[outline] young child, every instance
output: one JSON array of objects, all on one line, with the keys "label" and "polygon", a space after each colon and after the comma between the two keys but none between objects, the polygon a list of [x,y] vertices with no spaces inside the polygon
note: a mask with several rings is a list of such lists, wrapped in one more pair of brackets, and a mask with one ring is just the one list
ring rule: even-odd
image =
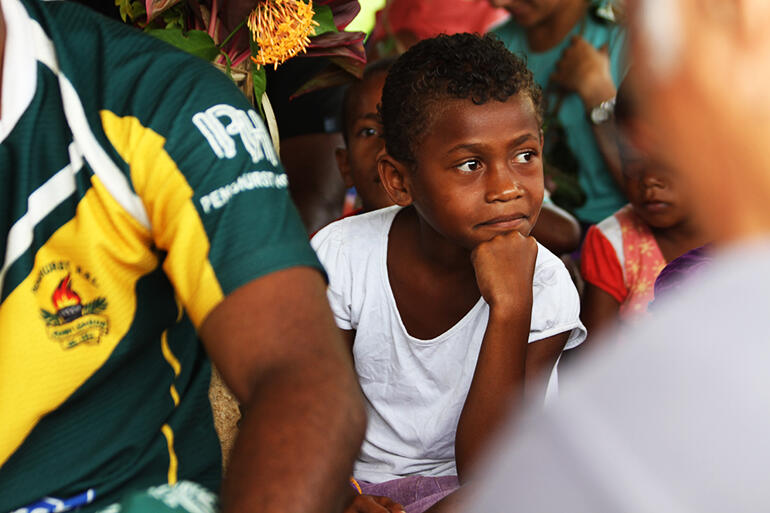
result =
[{"label": "young child", "polygon": [[519,407],[525,394],[539,401],[554,390],[556,365],[562,350],[581,344],[586,332],[579,319],[579,301],[576,289],[561,261],[529,236],[538,217],[543,196],[541,92],[523,63],[494,38],[460,34],[421,41],[399,58],[387,76],[380,104],[386,150],[377,161],[380,178],[395,206],[340,220],[321,230],[311,241],[329,275],[328,295],[336,321],[351,344],[359,380],[368,408],[368,431],[353,473],[367,493],[388,496],[405,504],[409,513],[422,510],[457,486],[457,475],[462,480],[507,411]]},{"label": "young child", "polygon": [[345,92],[341,116],[343,137],[345,144],[345,148],[337,148],[335,153],[339,169],[347,188],[355,187],[362,206],[351,214],[357,214],[393,205],[381,183],[377,169],[377,153],[384,148],[384,140],[382,136],[382,128],[377,110],[386,76],[395,59],[387,58],[375,62],[367,66],[361,80],[352,84]]},{"label": "young child", "polygon": [[[346,147],[336,149],[336,156],[341,175],[347,187],[354,187],[361,202],[361,207],[347,215],[354,215],[393,205],[392,201],[382,186],[377,168],[377,154],[386,146],[382,134],[382,127],[377,109],[387,73],[394,62],[395,58],[385,58],[371,64],[365,69],[362,79],[349,87],[343,99],[342,121],[343,135]],[[576,219],[566,211],[558,207],[549,201],[545,201],[532,234],[539,242],[556,254],[568,253],[577,249],[580,242],[580,227]]]},{"label": "young child", "polygon": [[632,82],[630,76],[621,87],[616,108],[617,121],[622,130],[619,142],[626,193],[630,203],[588,230],[581,256],[581,270],[585,283],[583,303],[583,321],[593,334],[614,320],[629,321],[643,317],[654,296],[654,286],[656,279],[666,264],[681,255],[704,244],[703,234],[693,222],[688,198],[679,179],[653,156],[639,150],[638,146],[646,147],[645,126],[640,122],[636,113]]}]

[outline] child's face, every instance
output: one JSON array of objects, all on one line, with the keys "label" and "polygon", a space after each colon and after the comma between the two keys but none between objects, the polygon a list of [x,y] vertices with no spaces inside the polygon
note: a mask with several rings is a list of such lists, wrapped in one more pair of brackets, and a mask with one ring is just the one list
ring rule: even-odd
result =
[{"label": "child's face", "polygon": [[636,158],[625,158],[623,174],[626,194],[635,211],[644,222],[653,228],[662,229],[670,228],[680,224],[686,219],[687,209],[684,201],[679,192],[680,188],[675,176],[662,166],[655,163],[649,158],[640,156]]},{"label": "child's face", "polygon": [[681,182],[681,178],[666,165],[663,160],[667,155],[660,152],[661,145],[656,143],[655,133],[651,131],[650,126],[635,117],[623,124],[618,134],[617,142],[622,162],[625,193],[637,214],[652,228],[663,229],[671,228],[685,221],[690,210],[686,195],[681,192],[686,188]]},{"label": "child's face", "polygon": [[556,11],[566,0],[489,0],[493,6],[503,8],[509,11],[517,24],[525,28],[531,27],[543,21]]},{"label": "child's face", "polygon": [[361,199],[365,211],[386,207],[393,204],[381,184],[377,168],[376,156],[384,146],[382,135],[382,127],[378,120],[377,109],[386,76],[385,72],[372,74],[360,85],[357,95],[351,103],[346,129],[348,133],[348,147],[337,151],[337,160],[343,177],[348,187],[355,187]]},{"label": "child's face", "polygon": [[536,222],[543,199],[542,137],[536,111],[530,98],[519,93],[502,103],[493,100],[479,106],[466,99],[449,99],[441,103],[426,132],[414,147],[416,164],[407,173],[411,199],[420,215],[435,231],[468,250],[498,234],[516,231],[528,236]]}]

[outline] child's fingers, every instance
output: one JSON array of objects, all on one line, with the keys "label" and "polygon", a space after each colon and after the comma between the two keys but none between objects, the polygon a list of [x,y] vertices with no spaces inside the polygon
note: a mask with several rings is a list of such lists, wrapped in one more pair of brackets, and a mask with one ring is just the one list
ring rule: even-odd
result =
[{"label": "child's fingers", "polygon": [[381,496],[374,496],[375,501],[386,508],[391,513],[404,513],[404,508],[401,504],[394,501],[387,497]]},{"label": "child's fingers", "polygon": [[357,495],[345,513],[402,513],[404,507],[386,497],[365,495]]}]

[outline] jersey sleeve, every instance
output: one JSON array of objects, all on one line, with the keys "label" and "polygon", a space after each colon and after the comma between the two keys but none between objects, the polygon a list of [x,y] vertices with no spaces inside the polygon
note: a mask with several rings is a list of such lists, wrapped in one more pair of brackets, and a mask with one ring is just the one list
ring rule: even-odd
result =
[{"label": "jersey sleeve", "polygon": [[337,325],[341,330],[355,330],[356,326],[352,317],[352,281],[350,261],[344,250],[344,240],[342,222],[338,221],[320,230],[311,240],[311,244],[322,264],[327,270],[328,276],[327,297]]},{"label": "jersey sleeve", "polygon": [[584,280],[608,293],[620,303],[623,303],[628,294],[628,290],[625,283],[622,269],[615,250],[612,245],[596,226],[591,226],[586,235],[581,256],[581,273]]},{"label": "jersey sleeve", "polygon": [[586,330],[580,319],[580,302],[577,290],[567,270],[561,261],[549,252],[544,246],[538,245],[539,259],[545,260],[544,264],[536,266],[535,275],[533,279],[533,303],[530,326],[529,343],[533,342],[566,332],[570,333],[564,349],[570,349],[582,343],[586,336]]},{"label": "jersey sleeve", "polygon": [[[163,267],[195,325],[199,326],[214,307],[227,295],[244,284],[268,273],[294,266],[320,267],[288,192],[288,180],[261,118],[227,76],[209,64],[155,41],[136,41],[151,46],[153,59],[143,77],[132,83],[133,89],[123,91],[125,98],[113,100],[112,107],[101,111],[101,122],[107,137],[128,166],[131,184],[146,210],[153,245],[163,253]],[[125,66],[136,66],[131,57]]]}]

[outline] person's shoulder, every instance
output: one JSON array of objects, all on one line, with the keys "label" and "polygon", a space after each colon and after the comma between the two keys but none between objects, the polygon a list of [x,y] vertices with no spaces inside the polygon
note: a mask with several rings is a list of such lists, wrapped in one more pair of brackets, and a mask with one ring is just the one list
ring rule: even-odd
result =
[{"label": "person's shoulder", "polygon": [[379,242],[387,241],[388,233],[394,217],[401,207],[392,206],[381,209],[343,218],[333,222],[318,231],[311,239],[311,244],[317,252],[323,247],[333,245],[341,249],[344,245],[345,252],[368,252],[377,247]]},{"label": "person's shoulder", "polygon": [[627,219],[631,219],[635,215],[629,203],[611,215],[601,221],[592,227],[604,236],[609,241],[613,244],[617,242],[620,243],[622,240],[622,228]]}]

